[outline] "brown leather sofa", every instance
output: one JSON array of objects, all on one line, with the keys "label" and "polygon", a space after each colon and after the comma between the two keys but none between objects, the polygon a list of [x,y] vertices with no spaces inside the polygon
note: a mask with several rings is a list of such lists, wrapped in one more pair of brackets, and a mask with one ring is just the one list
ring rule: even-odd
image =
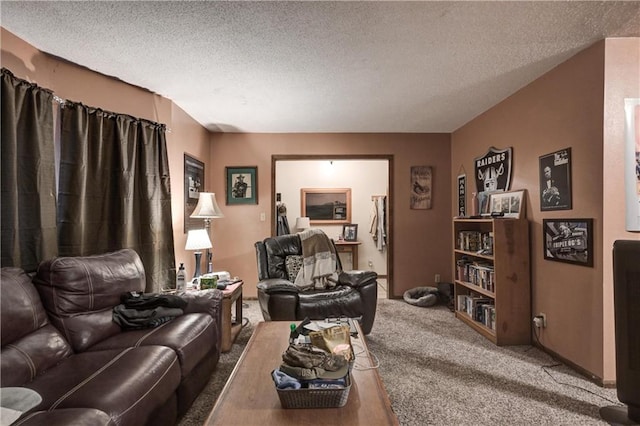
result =
[{"label": "brown leather sofa", "polygon": [[2,268],[1,286],[1,338],[0,377],[3,387],[24,387],[37,391],[43,401],[21,417],[17,425],[173,425],[187,409],[208,381],[219,359],[221,344],[221,313],[222,293],[217,290],[181,294],[188,302],[182,315],[157,327],[137,330],[122,330],[112,319],[112,308],[119,304],[121,294],[131,291],[144,292],[145,274],[140,258],[135,251],[127,249],[98,256],[57,258],[41,263],[33,280],[19,268]]},{"label": "brown leather sofa", "polygon": [[259,304],[265,321],[279,320],[294,321],[309,319],[323,319],[335,317],[343,317],[358,318],[364,334],[369,334],[374,322],[377,305],[377,274],[373,271],[341,271],[342,268],[338,257],[338,284],[335,288],[309,291],[301,291],[290,279],[286,260],[290,256],[300,256],[302,252],[302,243],[298,234],[292,234],[263,239],[255,243],[259,283],[257,284]]}]

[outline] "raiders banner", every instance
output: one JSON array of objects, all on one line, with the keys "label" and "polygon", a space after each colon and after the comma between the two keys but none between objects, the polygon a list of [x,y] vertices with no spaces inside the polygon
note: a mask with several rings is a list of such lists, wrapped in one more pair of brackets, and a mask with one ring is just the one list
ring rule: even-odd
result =
[{"label": "raiders banner", "polygon": [[488,151],[481,157],[475,158],[474,164],[477,192],[488,191],[507,191],[510,189],[512,160],[512,147],[500,150],[494,147],[490,147]]},{"label": "raiders banner", "polygon": [[458,188],[458,217],[466,217],[466,175],[462,174],[457,176]]}]

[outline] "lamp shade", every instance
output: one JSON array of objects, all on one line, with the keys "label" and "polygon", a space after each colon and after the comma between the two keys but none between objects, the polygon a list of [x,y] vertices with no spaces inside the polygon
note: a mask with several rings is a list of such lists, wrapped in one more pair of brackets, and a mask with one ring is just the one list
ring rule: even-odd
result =
[{"label": "lamp shade", "polygon": [[309,217],[298,217],[296,220],[296,228],[300,230],[304,230],[310,228],[310,221]]},{"label": "lamp shade", "polygon": [[212,244],[209,237],[208,232],[204,229],[198,229],[194,230],[189,230],[188,232],[187,241],[185,246],[185,250],[196,250],[212,248]]},{"label": "lamp shade", "polygon": [[215,193],[200,192],[198,202],[193,212],[190,216],[192,218],[216,218],[225,217],[218,205],[216,200]]}]

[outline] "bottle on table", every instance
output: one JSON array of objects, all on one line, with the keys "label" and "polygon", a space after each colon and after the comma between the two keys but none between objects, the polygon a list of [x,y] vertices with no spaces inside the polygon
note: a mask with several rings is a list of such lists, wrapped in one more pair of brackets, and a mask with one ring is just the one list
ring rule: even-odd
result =
[{"label": "bottle on table", "polygon": [[177,273],[176,284],[176,290],[179,291],[185,291],[186,289],[186,273],[183,262],[182,264],[181,262],[180,265],[179,269]]}]

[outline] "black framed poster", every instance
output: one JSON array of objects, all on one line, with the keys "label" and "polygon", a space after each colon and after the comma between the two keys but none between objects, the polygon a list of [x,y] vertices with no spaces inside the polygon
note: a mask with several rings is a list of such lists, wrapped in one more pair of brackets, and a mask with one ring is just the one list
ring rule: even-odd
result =
[{"label": "black framed poster", "polygon": [[571,167],[571,148],[567,148],[539,157],[539,164],[540,188],[540,205],[541,211],[568,210],[572,208]]},{"label": "black framed poster", "polygon": [[593,266],[593,219],[543,219],[544,258],[549,260],[574,264],[585,266]]},{"label": "black framed poster", "polygon": [[200,192],[204,192],[205,163],[186,153],[184,155],[184,233],[186,234],[191,229],[199,229],[204,228],[203,219],[190,218],[198,202]]}]

